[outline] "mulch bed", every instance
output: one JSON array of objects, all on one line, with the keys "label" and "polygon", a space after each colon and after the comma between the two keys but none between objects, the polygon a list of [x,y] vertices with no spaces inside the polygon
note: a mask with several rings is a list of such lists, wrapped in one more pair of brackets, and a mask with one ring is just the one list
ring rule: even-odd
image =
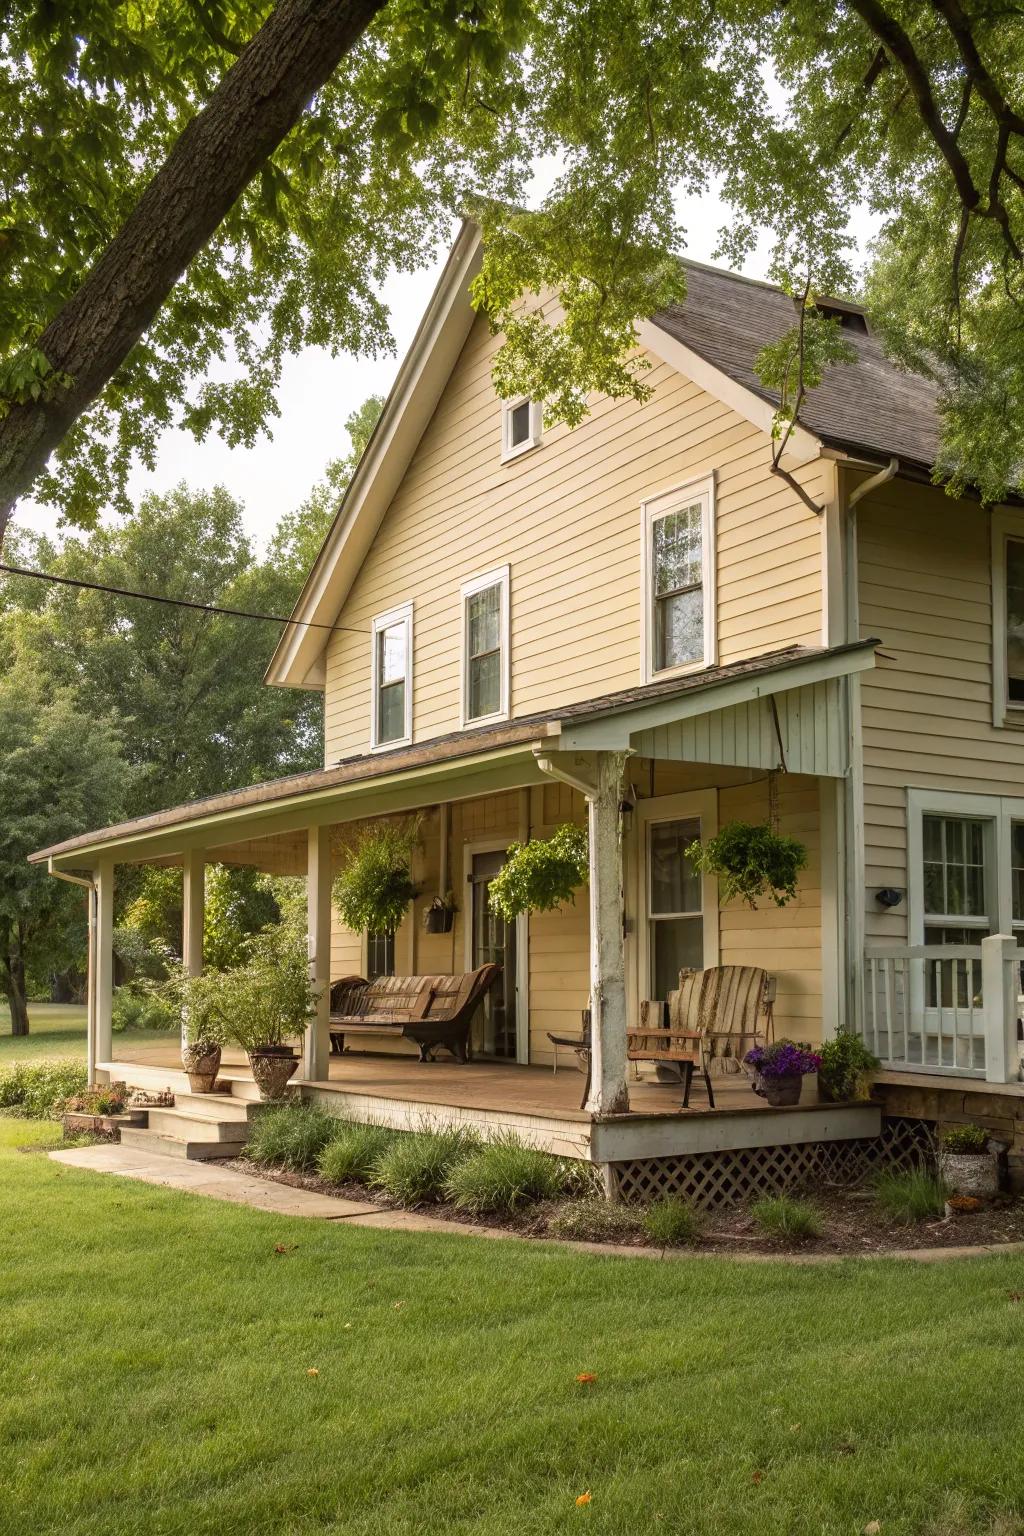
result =
[{"label": "mulch bed", "polygon": [[[893,1221],[878,1210],[869,1189],[816,1190],[810,1201],[822,1222],[823,1236],[800,1243],[769,1237],[760,1229],[746,1206],[731,1206],[707,1213],[696,1251],[751,1256],[799,1253],[850,1256],[876,1256],[899,1251],[1024,1243],[1024,1198],[1000,1195],[974,1211],[953,1213],[949,1218],[902,1224]],[[548,1223],[561,1206],[539,1204],[509,1216],[493,1213],[478,1217],[450,1205],[431,1204],[423,1212],[470,1227],[502,1228],[523,1237],[552,1238]],[[241,1157],[225,1164],[247,1174],[326,1195],[375,1205],[384,1210],[402,1208],[363,1184],[332,1185],[317,1176],[258,1166]],[[580,1232],[581,1239],[646,1247],[653,1246],[642,1231],[633,1237],[611,1233],[604,1239]]]}]

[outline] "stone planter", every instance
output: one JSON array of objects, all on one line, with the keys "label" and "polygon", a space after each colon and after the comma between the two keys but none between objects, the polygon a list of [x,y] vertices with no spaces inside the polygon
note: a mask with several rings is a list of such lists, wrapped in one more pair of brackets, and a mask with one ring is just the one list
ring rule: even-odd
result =
[{"label": "stone planter", "polygon": [[145,1126],[147,1116],[144,1110],[130,1109],[124,1112],[112,1114],[95,1114],[83,1111],[66,1111],[62,1117],[62,1126],[64,1137],[85,1133],[103,1136],[115,1141],[119,1140],[122,1126]]},{"label": "stone planter", "polygon": [[297,1054],[292,1046],[272,1046],[268,1045],[248,1051],[248,1057],[256,1084],[263,1100],[275,1100],[282,1097],[287,1084],[299,1065]]},{"label": "stone planter", "polygon": [[191,1091],[195,1093],[208,1093],[213,1092],[221,1060],[221,1048],[219,1044],[203,1041],[183,1043],[181,1052],[183,1066],[188,1076]]},{"label": "stone planter", "polygon": [[780,1076],[757,1076],[754,1087],[756,1092],[765,1099],[768,1104],[774,1107],[782,1107],[796,1105],[800,1100],[802,1090],[803,1076],[797,1073]]},{"label": "stone planter", "polygon": [[954,1194],[978,1197],[988,1197],[997,1194],[999,1186],[998,1156],[988,1152],[963,1154],[944,1151],[939,1149],[937,1161],[939,1175]]}]

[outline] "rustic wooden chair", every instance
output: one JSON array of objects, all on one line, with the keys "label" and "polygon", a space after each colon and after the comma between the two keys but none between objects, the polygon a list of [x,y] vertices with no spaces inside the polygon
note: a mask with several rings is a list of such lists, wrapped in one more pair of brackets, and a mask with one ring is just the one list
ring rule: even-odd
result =
[{"label": "rustic wooden chair", "polygon": [[[688,1107],[693,1072],[700,1069],[711,1109],[715,1106],[710,1074],[740,1071],[744,1055],[760,1040],[773,1037],[774,981],[762,968],[727,966],[681,971],[679,989],[670,993],[667,1002],[668,1025],[649,1026],[642,1018],[641,1028],[629,1031],[627,1054],[630,1060],[654,1063],[659,1076],[677,1071],[683,1086],[683,1108]],[[647,1016],[653,1018],[660,1009],[658,1004],[646,1004]]]},{"label": "rustic wooden chair", "polygon": [[[715,1109],[715,1104],[705,1049],[705,1035],[700,1012],[701,985],[698,979],[701,973],[683,971],[680,976],[680,989],[669,993],[667,1003],[641,1003],[641,1026],[627,1031],[627,1060],[654,1064],[659,1080],[680,1081],[683,1088],[682,1108],[688,1108],[694,1069],[700,1069],[710,1109]],[[667,1013],[668,1025],[662,1022]]]}]

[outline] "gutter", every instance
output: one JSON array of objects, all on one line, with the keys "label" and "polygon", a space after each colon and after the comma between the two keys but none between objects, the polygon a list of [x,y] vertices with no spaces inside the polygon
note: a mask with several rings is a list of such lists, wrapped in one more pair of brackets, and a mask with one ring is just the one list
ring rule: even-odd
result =
[{"label": "gutter", "polygon": [[891,457],[887,465],[856,488],[847,500],[847,511],[852,510],[865,496],[891,481],[899,471],[900,463],[897,458]]}]

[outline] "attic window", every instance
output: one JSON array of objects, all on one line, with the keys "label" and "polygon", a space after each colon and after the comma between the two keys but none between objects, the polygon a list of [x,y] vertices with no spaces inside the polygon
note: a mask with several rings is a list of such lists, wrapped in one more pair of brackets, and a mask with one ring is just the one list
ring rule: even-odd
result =
[{"label": "attic window", "polygon": [[849,301],[825,296],[816,296],[812,306],[817,313],[826,318],[838,320],[842,329],[870,335],[866,311],[863,307]]},{"label": "attic window", "polygon": [[502,402],[502,462],[507,462],[540,445],[542,428],[542,406],[526,397]]}]

